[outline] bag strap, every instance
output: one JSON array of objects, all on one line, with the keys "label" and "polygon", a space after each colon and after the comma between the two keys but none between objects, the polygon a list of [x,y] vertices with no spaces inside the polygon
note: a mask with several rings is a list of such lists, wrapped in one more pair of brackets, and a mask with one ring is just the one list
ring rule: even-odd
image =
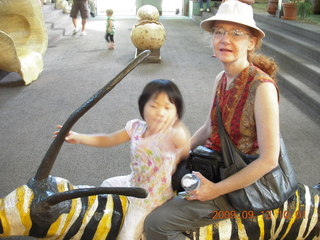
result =
[{"label": "bag strap", "polygon": [[[231,141],[230,137],[225,128],[222,120],[222,116],[218,99],[216,97],[216,114],[218,118],[218,124],[219,134],[221,146],[221,151],[223,159],[224,165],[226,167],[228,167],[232,165],[236,165],[238,168],[242,168],[246,165],[255,160],[260,156],[258,155],[250,155],[243,153],[237,149],[233,142]],[[237,156],[240,155],[241,159],[247,161],[237,161],[240,159],[235,156]]]},{"label": "bag strap", "polygon": [[[251,156],[240,152],[239,151],[234,145],[229,136],[229,135],[225,129],[222,119],[222,114],[221,114],[219,102],[217,96],[216,98],[216,114],[218,118],[218,125],[220,140],[221,146],[221,150],[225,167],[231,166],[234,162],[234,151],[239,152],[239,154],[246,155],[247,158]],[[292,168],[286,149],[286,147],[282,137],[280,133],[280,145],[279,160],[279,164],[282,168],[284,158],[287,163],[284,164],[289,165],[291,169]],[[258,156],[259,155],[252,155],[252,160],[255,160]]]},{"label": "bag strap", "polygon": [[234,164],[233,159],[233,152],[235,149],[235,147],[230,138],[223,124],[221,110],[220,112],[220,107],[219,102],[217,96],[216,99],[216,114],[218,118],[218,125],[220,140],[221,146],[221,150],[225,167],[228,167]]}]

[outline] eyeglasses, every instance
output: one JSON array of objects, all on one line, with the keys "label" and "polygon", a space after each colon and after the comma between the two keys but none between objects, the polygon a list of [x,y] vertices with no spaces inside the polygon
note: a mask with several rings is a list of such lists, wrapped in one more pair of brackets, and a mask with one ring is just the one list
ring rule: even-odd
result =
[{"label": "eyeglasses", "polygon": [[245,35],[246,36],[250,36],[251,35],[247,32],[237,29],[233,29],[229,31],[226,31],[224,28],[220,27],[213,27],[212,30],[213,37],[218,40],[222,39],[226,34],[227,32],[230,39],[235,40],[243,39]]}]

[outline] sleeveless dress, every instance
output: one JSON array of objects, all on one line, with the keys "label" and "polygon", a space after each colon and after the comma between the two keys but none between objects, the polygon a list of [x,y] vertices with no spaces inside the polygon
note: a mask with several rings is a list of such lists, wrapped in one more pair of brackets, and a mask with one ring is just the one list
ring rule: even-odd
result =
[{"label": "sleeveless dress", "polygon": [[143,231],[143,226],[144,220],[149,213],[154,209],[173,197],[174,195],[171,185],[171,177],[176,168],[177,162],[177,155],[178,151],[170,143],[167,139],[167,135],[161,133],[146,137],[142,137],[147,128],[146,122],[136,119],[128,121],[125,128],[131,139],[130,153],[131,157],[131,161],[130,165],[131,171],[130,175],[110,178],[106,180],[100,185],[106,187],[140,187],[145,189],[149,192],[147,198],[143,199],[128,197],[129,201],[129,205],[122,228],[118,236],[117,240],[139,240]]},{"label": "sleeveless dress", "polygon": [[141,187],[147,190],[149,194],[146,199],[131,199],[131,203],[137,206],[145,208],[151,211],[156,207],[173,197],[173,191],[171,185],[171,177],[176,167],[176,157],[177,152],[174,147],[163,144],[165,136],[162,134],[157,134],[144,138],[142,137],[147,128],[146,122],[137,119],[128,122],[126,128],[128,133],[131,138],[131,165],[130,163],[131,172],[129,181],[131,186],[137,187]]}]

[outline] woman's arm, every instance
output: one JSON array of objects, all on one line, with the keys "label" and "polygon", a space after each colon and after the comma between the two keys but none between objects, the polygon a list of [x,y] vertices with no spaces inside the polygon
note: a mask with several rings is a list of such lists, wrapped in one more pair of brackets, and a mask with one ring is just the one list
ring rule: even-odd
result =
[{"label": "woman's arm", "polygon": [[175,149],[176,149],[179,151],[178,156],[178,160],[180,160],[187,157],[189,154],[190,149],[191,139],[190,133],[186,126],[180,121],[174,126],[174,130],[172,133],[172,138]]},{"label": "woman's arm", "polygon": [[204,145],[206,141],[210,136],[211,132],[211,122],[210,113],[206,121],[195,133],[192,137],[191,140],[191,148],[192,150],[196,148],[196,147],[200,145]]},{"label": "woman's arm", "polygon": [[[191,140],[191,148],[192,150],[196,148],[196,147],[200,145],[204,145],[206,141],[210,136],[211,132],[211,112],[213,104],[214,101],[212,101],[210,105],[209,113],[205,122],[195,133],[192,137]],[[213,95],[212,100],[213,98],[214,100],[217,87],[217,86],[224,72],[225,71],[222,71],[216,76],[213,87]]]},{"label": "woman's arm", "polygon": [[[72,131],[69,132],[65,139],[66,142],[73,144],[81,144],[89,146],[100,147],[110,147],[115,146],[121,144],[130,140],[130,137],[125,129],[123,129],[116,132],[109,134],[83,134]],[[60,131],[58,131],[54,132],[55,137],[59,132]],[[58,130],[59,129],[63,126],[57,126]]]},{"label": "woman's arm", "polygon": [[276,167],[277,168],[280,148],[279,117],[278,93],[275,87],[272,83],[263,83],[257,88],[254,106],[255,117],[259,147],[260,154],[259,158],[237,173],[218,183],[213,183],[203,177],[200,173],[195,173],[201,178],[201,185],[199,189],[193,192],[194,196],[190,197],[189,200],[197,199],[203,201],[212,199],[225,194],[248,186]]}]

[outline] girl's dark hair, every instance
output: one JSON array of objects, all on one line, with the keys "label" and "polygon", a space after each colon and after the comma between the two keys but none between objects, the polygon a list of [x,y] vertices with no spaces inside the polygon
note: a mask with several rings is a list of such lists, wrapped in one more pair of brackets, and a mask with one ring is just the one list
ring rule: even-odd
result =
[{"label": "girl's dark hair", "polygon": [[182,96],[180,91],[176,85],[172,81],[168,80],[160,79],[155,79],[157,80],[153,80],[146,85],[143,90],[139,98],[138,102],[140,114],[143,119],[144,119],[144,107],[145,105],[151,97],[155,95],[156,96],[161,93],[165,93],[167,94],[170,101],[172,103],[176,106],[178,118],[181,119],[183,114],[184,108],[184,104]]}]

